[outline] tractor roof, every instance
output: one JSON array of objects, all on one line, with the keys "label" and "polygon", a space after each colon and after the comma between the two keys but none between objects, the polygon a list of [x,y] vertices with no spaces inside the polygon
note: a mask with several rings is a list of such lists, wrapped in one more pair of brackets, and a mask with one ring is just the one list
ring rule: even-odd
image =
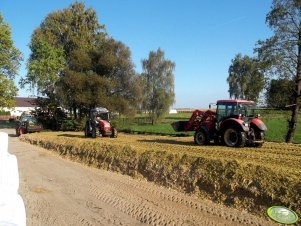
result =
[{"label": "tractor roof", "polygon": [[108,113],[109,112],[108,109],[102,107],[98,107],[93,109],[90,111],[94,111],[100,113]]},{"label": "tractor roof", "polygon": [[241,103],[254,104],[255,102],[254,101],[246,100],[233,100],[229,99],[227,100],[218,100],[217,103]]}]

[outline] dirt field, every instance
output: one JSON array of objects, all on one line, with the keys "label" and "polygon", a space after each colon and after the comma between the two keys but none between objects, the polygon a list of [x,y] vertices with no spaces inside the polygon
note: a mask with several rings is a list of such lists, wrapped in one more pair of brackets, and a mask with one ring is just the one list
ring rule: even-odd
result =
[{"label": "dirt field", "polygon": [[23,198],[26,210],[28,226],[35,225],[157,225],[278,225],[268,220],[263,212],[261,219],[242,210],[237,210],[213,203],[211,201],[180,193],[176,191],[158,186],[143,180],[135,180],[130,177],[84,166],[62,158],[56,154],[36,146],[21,142],[14,135],[14,130],[0,130],[10,134],[9,143],[9,152],[17,156],[19,166],[20,182],[19,192]]}]

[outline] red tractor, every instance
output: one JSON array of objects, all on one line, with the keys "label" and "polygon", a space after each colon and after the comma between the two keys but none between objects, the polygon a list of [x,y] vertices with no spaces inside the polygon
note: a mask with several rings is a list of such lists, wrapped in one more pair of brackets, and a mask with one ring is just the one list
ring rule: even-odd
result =
[{"label": "red tractor", "polygon": [[110,122],[110,114],[108,110],[105,108],[99,107],[90,110],[89,118],[86,122],[84,130],[85,134],[85,137],[89,137],[96,138],[97,135],[105,137],[109,137],[116,138],[117,136],[117,132],[116,128],[112,127],[111,123]]},{"label": "red tractor", "polygon": [[185,132],[190,131],[195,131],[194,140],[196,144],[200,145],[209,144],[212,140],[215,143],[221,143],[230,147],[244,147],[245,145],[257,147],[261,147],[264,141],[264,134],[267,128],[263,122],[259,119],[259,115],[255,115],[254,111],[256,107],[254,101],[240,100],[218,100],[216,106],[217,104],[216,112],[209,110],[205,111],[195,110],[192,115],[189,121],[182,121],[171,123],[174,130],[178,132],[183,131]]}]

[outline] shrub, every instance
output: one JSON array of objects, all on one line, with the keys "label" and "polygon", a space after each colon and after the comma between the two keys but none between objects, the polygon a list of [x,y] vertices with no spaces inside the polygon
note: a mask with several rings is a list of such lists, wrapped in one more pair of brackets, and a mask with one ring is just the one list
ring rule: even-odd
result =
[{"label": "shrub", "polygon": [[75,131],[76,125],[74,121],[75,120],[67,119],[65,120],[63,120],[61,126],[60,125],[60,130],[65,131]]}]

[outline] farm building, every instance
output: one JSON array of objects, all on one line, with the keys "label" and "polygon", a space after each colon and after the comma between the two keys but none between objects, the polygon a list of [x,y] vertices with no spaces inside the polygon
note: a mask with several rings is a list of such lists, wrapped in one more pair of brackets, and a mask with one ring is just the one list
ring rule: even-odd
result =
[{"label": "farm building", "polygon": [[2,109],[5,111],[9,111],[10,112],[10,116],[17,117],[22,116],[20,115],[24,112],[29,112],[33,110],[37,107],[36,100],[36,98],[22,97],[15,97],[15,107],[11,109],[6,108]]}]

